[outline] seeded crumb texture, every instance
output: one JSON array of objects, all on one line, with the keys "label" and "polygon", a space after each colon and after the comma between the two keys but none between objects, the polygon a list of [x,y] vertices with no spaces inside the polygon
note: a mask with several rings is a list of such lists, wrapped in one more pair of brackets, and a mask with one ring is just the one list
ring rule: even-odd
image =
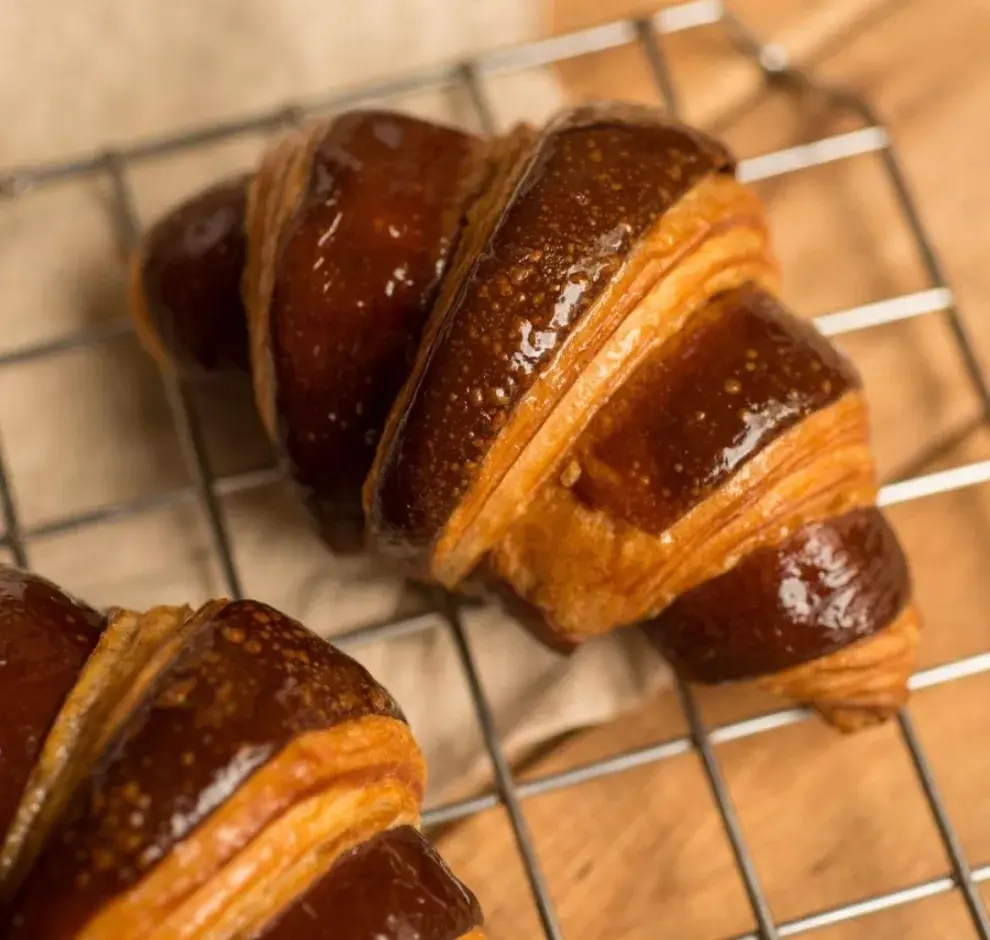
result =
[{"label": "seeded crumb texture", "polygon": [[859,387],[859,378],[851,363],[809,324],[798,320],[766,292],[751,284],[717,295],[673,340],[655,352],[594,417],[575,450],[576,469],[570,471],[574,495],[590,506],[613,512],[645,531],[658,536],[791,426],[835,401],[851,388]]},{"label": "seeded crumb texture", "polygon": [[61,922],[80,924],[99,905],[135,883],[267,761],[297,736],[370,714],[404,720],[398,706],[364,668],[295,621],[263,604],[248,601],[226,604],[208,618],[170,668],[157,681],[142,713],[136,714],[121,739],[66,814],[67,824],[56,834],[25,887],[16,907],[43,905],[46,898],[59,897]]},{"label": "seeded crumb texture", "polygon": [[731,168],[731,156],[719,143],[649,109],[597,104],[569,111],[540,134],[524,172],[504,206],[490,239],[467,270],[430,348],[421,352],[428,360],[415,392],[382,461],[377,503],[383,522],[399,539],[428,544],[438,533],[474,478],[489,447],[536,379],[548,370],[641,236],[694,184],[709,174]]}]

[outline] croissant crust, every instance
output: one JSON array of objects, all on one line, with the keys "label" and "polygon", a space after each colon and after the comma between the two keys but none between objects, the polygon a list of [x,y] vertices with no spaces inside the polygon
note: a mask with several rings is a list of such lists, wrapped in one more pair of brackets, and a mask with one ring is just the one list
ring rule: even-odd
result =
[{"label": "croissant crust", "polygon": [[212,186],[181,204],[153,225],[131,257],[131,309],[139,339],[162,367],[194,375],[222,371],[244,373],[248,371],[247,329],[240,288],[246,253],[245,236],[246,176],[239,176]]},{"label": "croissant crust", "polygon": [[[336,936],[367,940],[415,935],[437,940],[482,936],[479,905],[416,831],[424,784],[423,758],[397,705],[361,666],[277,611],[260,603],[214,601],[197,610],[161,607],[144,614],[114,612],[54,722],[12,824],[3,839],[8,866],[0,870],[0,937],[88,940],[231,940],[243,937]],[[67,596],[43,597],[25,613],[12,598],[0,596],[0,630],[22,615],[38,620],[37,628],[65,629]],[[20,574],[21,580],[55,593],[55,587]],[[11,689],[0,674],[0,696]]]},{"label": "croissant crust", "polygon": [[332,548],[346,552],[361,546],[363,527],[360,488],[371,464],[387,411],[412,364],[420,332],[459,234],[462,209],[486,168],[483,143],[469,134],[401,115],[373,111],[353,112],[291,132],[270,150],[251,186],[248,203],[249,254],[245,283],[256,395],[262,417]]},{"label": "croissant crust", "polygon": [[567,113],[538,136],[529,149],[510,155],[514,165],[501,186],[502,200],[470,221],[489,232],[483,248],[471,244],[472,260],[446,288],[435,316],[441,325],[421,353],[400,405],[402,418],[388,423],[374,470],[375,484],[369,504],[371,526],[382,536],[398,535],[404,542],[432,542],[467,491],[494,440],[563,346],[579,344],[587,313],[622,266],[624,256],[660,214],[704,175],[731,168],[731,157],[719,144],[685,127],[655,120],[649,110],[587,107]]}]

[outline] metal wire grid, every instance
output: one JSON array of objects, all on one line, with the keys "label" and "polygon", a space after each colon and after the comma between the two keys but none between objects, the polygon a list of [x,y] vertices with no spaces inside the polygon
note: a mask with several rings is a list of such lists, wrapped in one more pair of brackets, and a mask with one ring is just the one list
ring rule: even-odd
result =
[{"label": "metal wire grid", "polygon": [[[270,111],[61,163],[22,168],[0,176],[0,197],[13,198],[52,183],[96,174],[108,177],[113,187],[115,224],[125,250],[139,238],[139,225],[128,178],[130,164],[254,132],[275,129],[309,115],[411,92],[456,87],[466,90],[483,129],[494,132],[497,124],[484,87],[487,76],[543,66],[632,43],[640,48],[662,101],[671,113],[677,113],[677,91],[662,48],[663,35],[721,22],[740,51],[759,65],[767,83],[816,92],[861,118],[863,128],[741,161],[738,177],[746,181],[765,179],[865,154],[878,153],[927,273],[930,288],[821,316],[814,321],[822,334],[834,335],[939,312],[948,325],[981,407],[980,418],[937,441],[914,464],[915,471],[956,444],[990,415],[990,392],[935,252],[906,185],[893,144],[869,103],[847,92],[828,87],[789,65],[782,49],[761,43],[717,0],[691,0],[644,18],[619,20],[588,29],[485,54],[469,62],[428,70]],[[694,751],[698,751],[753,911],[758,931],[735,940],[771,940],[800,934],[959,889],[980,939],[990,940],[990,923],[975,885],[990,880],[990,863],[972,870],[966,860],[907,711],[898,716],[899,727],[951,863],[951,871],[943,877],[812,913],[784,923],[775,923],[742,832],[715,752],[717,745],[800,722],[810,717],[808,709],[790,708],[709,729],[702,722],[690,687],[677,688],[691,733],[523,782],[514,779],[503,752],[478,667],[455,600],[437,593],[435,609],[354,630],[335,641],[345,648],[422,631],[444,622],[456,645],[494,772],[495,792],[437,807],[424,815],[426,826],[450,823],[501,805],[509,817],[546,938],[556,940],[563,937],[520,801]],[[16,502],[0,444],[0,512],[5,527],[0,540],[20,566],[29,564],[27,545],[37,539],[195,499],[208,525],[214,554],[231,598],[244,596],[222,505],[223,496],[270,485],[281,478],[275,468],[216,478],[211,470],[200,424],[185,388],[168,375],[162,377],[191,483],[184,487],[99,507],[27,528],[20,526]],[[990,460],[920,476],[911,473],[881,489],[879,503],[887,506],[990,481]],[[0,367],[52,356],[132,332],[129,321],[124,318],[0,355]],[[920,672],[910,680],[914,691],[990,671],[989,651]]]}]

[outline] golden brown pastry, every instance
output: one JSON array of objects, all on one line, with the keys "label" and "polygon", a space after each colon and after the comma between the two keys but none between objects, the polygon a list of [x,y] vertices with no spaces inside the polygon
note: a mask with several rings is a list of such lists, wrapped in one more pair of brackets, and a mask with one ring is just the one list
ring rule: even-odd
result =
[{"label": "golden brown pastry", "polygon": [[[0,702],[17,708],[20,741],[4,731],[4,810],[0,880],[0,936],[8,940],[230,940],[234,938],[370,940],[416,936],[429,940],[483,937],[480,907],[416,830],[425,777],[422,757],[398,706],[361,666],[284,615],[260,603],[214,601],[197,610],[163,607],[142,615],[116,610],[105,619],[33,575],[5,568],[0,607],[0,649],[13,654],[0,671]],[[47,664],[52,683],[27,679],[28,663]]]},{"label": "golden brown pastry", "polygon": [[287,134],[269,150],[250,186],[248,209],[248,265],[244,281],[255,388],[260,413],[330,546],[347,552],[362,547],[364,526],[360,490],[371,464],[388,409],[412,365],[421,329],[460,231],[462,208],[487,168],[483,142],[457,130],[389,112],[363,111],[346,113]]},{"label": "golden brown pastry", "polygon": [[195,195],[160,219],[147,233],[131,259],[131,308],[139,338],[161,366],[192,375],[225,371],[247,373],[249,367],[247,329],[240,287],[245,261],[245,215],[247,176],[242,176],[217,184]]},{"label": "golden brown pastry", "polygon": [[388,420],[364,494],[370,527],[379,546],[418,566],[419,572],[455,590],[475,579],[498,584],[566,644],[640,621],[685,676],[705,681],[759,677],[770,689],[819,709],[840,728],[852,728],[887,717],[904,701],[918,635],[906,564],[895,537],[875,505],[877,483],[868,444],[866,407],[855,370],[827,341],[781,306],[763,211],[755,196],[733,177],[733,159],[721,144],[643,107],[597,105],[565,112],[526,145],[506,154],[485,195],[474,204],[411,374]]},{"label": "golden brown pastry", "polygon": [[548,644],[561,648],[639,622],[684,675],[704,682],[753,677],[780,694],[815,706],[840,727],[851,728],[889,716],[904,699],[919,632],[907,567],[895,537],[874,506],[877,487],[858,375],[830,344],[782,307],[763,210],[753,193],[734,179],[732,156],[720,143],[646,108],[599,104],[565,112],[538,134],[524,127],[488,144],[450,129],[382,112],[355,112],[294,131],[271,147],[248,190],[245,296],[259,409],[332,547],[349,551],[361,545],[362,512],[356,494],[375,456],[364,490],[371,542],[417,576],[461,591],[487,587]]}]

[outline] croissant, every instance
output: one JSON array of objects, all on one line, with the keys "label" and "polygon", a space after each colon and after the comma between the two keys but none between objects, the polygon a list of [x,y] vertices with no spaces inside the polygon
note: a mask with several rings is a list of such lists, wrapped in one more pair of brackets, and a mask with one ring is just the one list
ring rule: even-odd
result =
[{"label": "croissant", "polygon": [[361,666],[284,615],[261,603],[213,601],[196,610],[164,606],[141,614],[115,609],[105,617],[38,576],[7,567],[0,570],[0,695],[9,716],[0,731],[0,933],[5,940],[111,940],[223,940],[229,938],[371,940],[483,938],[481,910],[472,894],[454,877],[417,829],[424,782],[423,758],[396,702]]},{"label": "croissant", "polygon": [[[538,132],[524,126],[488,142],[395,116],[360,113],[293,132],[272,147],[249,185],[244,295],[258,405],[272,434],[280,438],[332,545],[355,547],[361,514],[354,494],[363,483],[363,514],[370,545],[416,576],[457,591],[493,591],[542,640],[563,650],[612,630],[639,624],[685,677],[708,683],[753,677],[778,694],[812,706],[847,731],[888,717],[904,702],[920,630],[906,562],[894,534],[875,506],[877,483],[860,380],[851,363],[778,301],[779,279],[762,205],[735,177],[733,156],[720,142],[640,106],[599,104],[567,110]],[[381,179],[371,148],[358,147],[380,124],[414,127],[391,154],[421,216],[414,290],[399,299],[390,242],[380,235],[407,207]]]},{"label": "croissant", "polygon": [[370,527],[378,545],[410,560],[448,589],[481,578],[516,596],[561,642],[574,643],[622,626],[640,623],[685,677],[710,682],[753,677],[782,695],[811,704],[840,728],[851,729],[888,717],[905,699],[919,632],[905,560],[891,529],[875,507],[877,485],[860,382],[852,365],[776,300],[778,277],[762,209],[755,195],[734,179],[732,157],[721,143],[646,109],[601,105],[576,108],[556,118],[527,146],[508,156],[495,184],[474,203],[412,371],[388,419],[364,493]]}]

